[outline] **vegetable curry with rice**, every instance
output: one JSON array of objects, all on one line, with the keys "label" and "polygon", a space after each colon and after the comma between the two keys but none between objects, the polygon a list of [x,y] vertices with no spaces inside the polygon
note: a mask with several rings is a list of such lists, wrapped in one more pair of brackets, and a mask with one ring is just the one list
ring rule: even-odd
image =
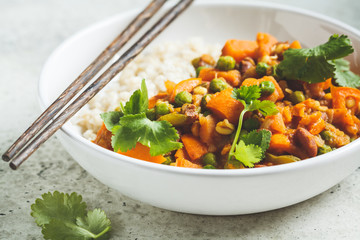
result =
[{"label": "vegetable curry with rice", "polygon": [[229,169],[264,167],[294,162],[324,154],[341,147],[358,138],[360,134],[360,77],[350,71],[349,62],[343,58],[354,51],[347,36],[333,34],[326,43],[312,48],[302,48],[299,41],[287,42],[278,41],[274,36],[266,33],[258,33],[255,41],[231,39],[227,41],[223,47],[221,56],[216,60],[205,54],[193,60],[192,64],[196,70],[196,76],[176,83],[169,80],[164,83],[167,90],[149,98],[144,79],[139,90],[135,91],[128,101],[115,111],[101,114],[104,123],[93,142],[103,147],[127,156],[156,163],[188,168]]}]

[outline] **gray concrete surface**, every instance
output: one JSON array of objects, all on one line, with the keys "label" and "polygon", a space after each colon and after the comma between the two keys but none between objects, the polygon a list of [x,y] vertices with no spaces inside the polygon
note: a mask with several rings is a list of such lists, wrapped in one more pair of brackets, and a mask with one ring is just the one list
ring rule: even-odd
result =
[{"label": "gray concrete surface", "polygon": [[[51,137],[18,171],[12,171],[5,162],[0,162],[0,239],[42,239],[41,230],[30,215],[30,205],[43,193],[56,190],[70,193],[74,191],[80,193],[90,209],[101,208],[107,213],[112,222],[112,239],[273,239],[360,239],[360,169],[355,172],[337,185],[322,194],[302,203],[283,209],[251,215],[224,217],[198,216],[172,212],[156,208],[133,200],[105,186],[84,171],[67,153],[62,147],[56,137]],[[107,17],[135,8],[145,6],[148,1],[140,0],[75,0],[0,0],[0,153],[4,152],[7,148],[28,126],[40,113],[37,98],[37,82],[42,67],[49,54],[65,39],[81,29]],[[283,3],[319,12],[342,21],[360,29],[360,1],[354,0],[335,1],[331,0],[270,0],[269,2]]]}]

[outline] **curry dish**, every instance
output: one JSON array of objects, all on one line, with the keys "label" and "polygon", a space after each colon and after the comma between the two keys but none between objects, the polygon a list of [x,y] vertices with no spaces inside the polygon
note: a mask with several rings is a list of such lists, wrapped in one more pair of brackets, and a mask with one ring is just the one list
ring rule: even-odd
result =
[{"label": "curry dish", "polygon": [[255,41],[231,39],[227,41],[223,47],[221,56],[217,60],[205,54],[193,60],[192,64],[196,70],[196,76],[177,83],[167,80],[165,84],[167,91],[148,98],[145,81],[140,89],[134,93],[128,102],[112,112],[102,114],[104,123],[93,142],[100,146],[127,156],[156,163],[180,167],[214,169],[230,169],[264,167],[295,162],[325,154],[349,143],[359,137],[360,121],[360,91],[358,87],[359,77],[346,68],[350,64],[343,58],[353,51],[347,36],[332,35],[328,42],[313,49],[303,49],[299,41],[281,42],[268,33],[258,33]]}]

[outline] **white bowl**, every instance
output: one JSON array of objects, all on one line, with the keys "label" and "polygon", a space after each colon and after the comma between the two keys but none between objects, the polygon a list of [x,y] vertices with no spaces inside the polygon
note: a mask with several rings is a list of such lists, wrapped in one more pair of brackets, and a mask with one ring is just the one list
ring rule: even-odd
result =
[{"label": "white bowl", "polygon": [[[212,215],[229,215],[255,213],[285,207],[306,200],[332,187],[353,172],[360,164],[360,139],[330,153],[295,163],[264,168],[227,170],[187,169],[151,163],[120,155],[97,146],[84,138],[67,122],[58,133],[61,141],[65,148],[80,165],[101,182],[134,199],[165,209],[188,213]],[[303,46],[310,47],[326,42],[332,33],[345,34],[351,38],[356,52],[349,59],[354,70],[360,64],[358,56],[360,52],[360,32],[336,20],[311,12],[280,5],[264,3],[246,3],[235,1],[219,1],[216,3],[197,2],[188,9],[159,36],[153,44],[163,40],[185,40],[194,36],[200,36],[210,43],[224,43],[228,38],[254,39],[257,32],[268,32],[282,40],[300,40]],[[62,91],[104,48],[138,12],[134,11],[113,17],[88,28],[69,39],[56,49],[45,64],[39,84],[40,99],[42,107],[48,106]]]}]

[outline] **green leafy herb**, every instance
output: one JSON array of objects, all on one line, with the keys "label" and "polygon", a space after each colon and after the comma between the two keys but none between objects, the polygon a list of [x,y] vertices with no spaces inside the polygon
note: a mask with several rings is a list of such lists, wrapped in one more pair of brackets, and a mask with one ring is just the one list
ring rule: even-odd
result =
[{"label": "green leafy herb", "polygon": [[234,140],[229,153],[228,161],[232,161],[233,157],[244,165],[249,167],[253,167],[255,163],[261,161],[264,153],[268,147],[269,138],[268,134],[270,133],[271,138],[271,133],[265,130],[259,131],[260,133],[252,132],[244,136],[239,140],[244,116],[246,112],[258,110],[260,112],[265,116],[273,115],[278,113],[278,110],[273,102],[267,100],[261,101],[257,99],[261,97],[261,91],[260,87],[256,85],[250,86],[240,86],[242,88],[234,89],[232,93],[232,97],[238,100],[243,104],[244,108],[240,115],[237,130],[235,134]]},{"label": "green leafy herb", "polygon": [[106,127],[113,133],[112,140],[112,146],[116,152],[120,149],[123,153],[134,148],[138,142],[150,148],[150,154],[153,156],[164,154],[182,147],[182,143],[178,142],[179,136],[175,128],[168,121],[153,121],[146,117],[146,113],[148,106],[148,94],[145,82],[143,79],[141,86],[141,89],[135,91],[130,98],[128,102],[126,102],[125,106],[121,105],[122,112],[109,112],[101,114],[101,116],[104,121]]},{"label": "green leafy herb", "polygon": [[263,152],[262,149],[258,146],[253,144],[247,145],[243,142],[245,141],[240,140],[240,141],[236,146],[234,154],[233,154],[235,158],[239,161],[245,166],[250,167],[254,167],[254,164],[260,162],[262,159]]},{"label": "green leafy herb", "polygon": [[108,233],[111,228],[111,223],[104,212],[99,209],[95,209],[92,211],[86,211],[86,203],[82,201],[82,196],[75,193],[69,194],[62,193],[55,191],[52,195],[50,192],[42,195],[42,199],[38,198],[31,206],[32,211],[31,214],[35,219],[37,224],[42,227],[42,232],[45,239],[60,240],[73,239],[71,240],[103,239],[109,239]]},{"label": "green leafy herb", "polygon": [[182,144],[176,141],[179,137],[176,130],[169,122],[165,121],[152,121],[147,118],[145,113],[141,113],[139,114],[130,114],[123,116],[120,120],[120,124],[114,127],[111,131],[115,134],[112,138],[113,147],[116,152],[119,149],[124,152],[135,147],[136,143],[138,142],[146,146],[150,147],[150,155],[155,156],[160,155],[182,147]]},{"label": "green leafy herb", "polygon": [[336,67],[331,60],[339,59],[351,54],[354,50],[351,45],[350,39],[345,35],[340,35],[334,34],[329,38],[328,42],[313,48],[295,49],[289,49],[284,52],[284,58],[276,68],[276,73],[282,77],[291,80],[301,80],[310,83],[322,82],[329,78],[334,78]]},{"label": "green leafy herb", "polygon": [[335,76],[335,80],[340,86],[357,88],[360,87],[360,76],[357,75],[350,71],[350,64],[347,60],[343,59],[337,59],[333,61],[333,62],[336,67]]},{"label": "green leafy herb", "polygon": [[262,156],[269,147],[271,138],[271,132],[268,130],[263,129],[261,130],[254,130],[247,134],[245,134],[241,136],[241,140],[247,145],[251,145],[252,144],[260,147],[263,153]]},{"label": "green leafy herb", "polygon": [[146,111],[148,108],[148,94],[146,85],[145,80],[142,80],[141,87],[142,88],[135,91],[134,92],[130,98],[128,102],[127,101],[124,108],[123,106],[123,111],[125,115],[130,114],[136,114],[146,112]]},{"label": "green leafy herb", "polygon": [[103,120],[106,127],[109,131],[112,131],[113,127],[114,127],[119,124],[120,120],[120,118],[124,116],[124,113],[120,111],[111,111],[109,112],[103,113],[100,115]]}]

